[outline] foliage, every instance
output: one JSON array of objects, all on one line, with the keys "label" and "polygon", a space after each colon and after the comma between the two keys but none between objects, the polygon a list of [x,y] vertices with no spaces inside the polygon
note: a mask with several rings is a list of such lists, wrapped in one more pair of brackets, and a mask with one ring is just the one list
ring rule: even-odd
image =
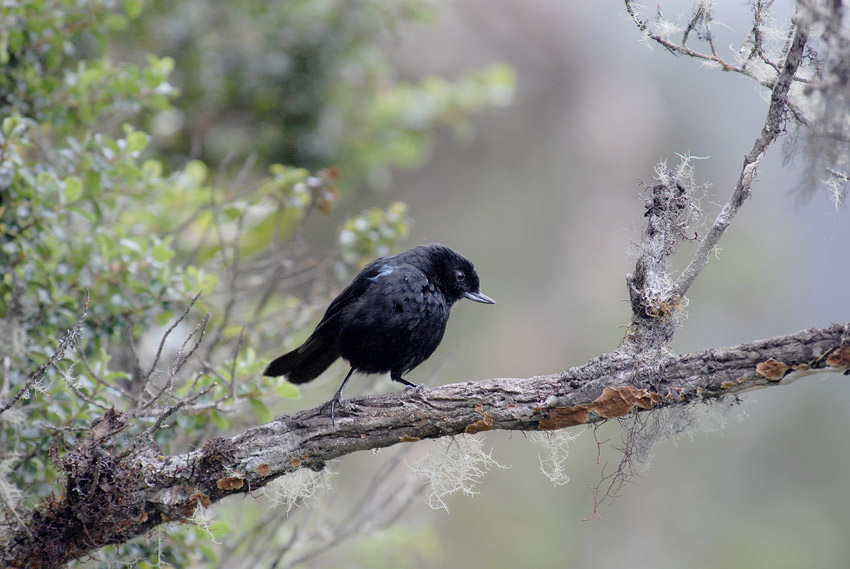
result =
[{"label": "foliage", "polygon": [[183,94],[181,108],[151,116],[151,129],[167,134],[155,142],[163,152],[182,160],[191,155],[218,164],[230,157],[258,153],[261,163],[288,163],[314,169],[333,163],[340,167],[346,185],[351,188],[364,184],[386,188],[389,166],[417,166],[430,144],[432,130],[444,125],[460,133],[468,131],[467,115],[474,110],[505,106],[513,100],[513,70],[499,64],[451,82],[437,76],[410,83],[398,78],[382,43],[402,21],[428,22],[436,11],[430,0],[370,0],[354,3],[343,0],[306,1],[302,0],[223,2],[200,0],[173,2],[157,0],[132,29],[128,42],[176,58],[174,81]]},{"label": "foliage", "polygon": [[[180,3],[51,0],[0,5],[0,283],[0,414],[0,497],[8,524],[47,495],[62,495],[59,465],[64,452],[80,443],[92,421],[113,406],[134,419],[113,441],[116,452],[153,441],[166,453],[192,446],[219,432],[273,419],[275,397],[298,397],[296,387],[261,377],[267,353],[280,349],[282,331],[307,327],[342,276],[376,255],[390,253],[407,234],[410,221],[404,203],[370,209],[341,225],[337,254],[319,263],[298,236],[304,223],[328,224],[310,213],[331,214],[342,197],[393,165],[413,167],[425,159],[433,130],[440,125],[462,129],[469,112],[510,102],[513,77],[501,66],[452,83],[433,77],[412,86],[393,80],[388,58],[375,43],[374,32],[396,21],[428,11],[421,3],[366,2],[356,6],[336,2],[224,3],[196,0]],[[138,542],[109,548],[101,559],[182,564],[191,546],[198,561],[215,562],[217,550],[202,528],[185,525]],[[191,152],[191,141],[202,118],[211,126],[200,153]],[[240,171],[231,171],[230,153],[259,153],[262,160],[246,159]]]}]

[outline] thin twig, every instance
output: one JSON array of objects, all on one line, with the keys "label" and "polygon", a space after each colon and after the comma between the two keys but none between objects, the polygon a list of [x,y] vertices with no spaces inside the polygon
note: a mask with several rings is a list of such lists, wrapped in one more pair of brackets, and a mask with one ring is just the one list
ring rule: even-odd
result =
[{"label": "thin twig", "polygon": [[18,523],[20,527],[24,530],[31,539],[35,539],[32,533],[25,522],[21,519],[19,515],[11,503],[8,502],[4,496],[4,493],[0,493],[0,498],[5,506],[5,511],[10,512],[15,519]]},{"label": "thin twig", "polygon": [[236,370],[236,365],[239,353],[244,337],[245,331],[245,327],[243,326],[240,332],[240,335],[235,346],[230,373],[230,379],[228,382],[230,397],[235,402],[237,397],[235,388],[236,378],[235,372]]},{"label": "thin twig", "polygon": [[111,406],[98,402],[81,390],[79,388],[71,379],[70,374],[70,368],[67,372],[60,367],[57,362],[53,362],[52,367],[61,375],[62,375],[68,388],[79,398],[90,405],[98,408],[104,411],[108,410]]},{"label": "thin twig", "polygon": [[219,208],[214,195],[214,190],[210,188],[210,200],[213,211],[213,223],[222,253],[221,257],[225,270],[229,275],[229,289],[220,326],[215,330],[215,335],[209,343],[206,351],[208,358],[218,345],[227,326],[229,325],[232,313],[238,298],[240,270],[240,243],[244,226],[245,214],[244,210],[239,216],[236,223],[236,234],[229,247],[232,252],[232,260],[228,262],[226,251],[228,247],[221,226]]},{"label": "thin twig", "polygon": [[[425,487],[418,478],[406,475],[396,484],[390,487],[388,483],[394,471],[408,467],[403,457],[413,449],[404,449],[373,476],[369,487],[359,502],[349,510],[349,515],[338,523],[326,525],[318,532],[314,532],[301,539],[301,543],[312,539],[308,549],[284,563],[281,569],[286,569],[302,565],[329,549],[338,545],[348,539],[391,524],[400,516],[415,497],[423,492]],[[276,553],[278,562],[282,561],[283,557],[298,542],[279,548]]]},{"label": "thin twig", "polygon": [[680,45],[685,46],[691,33],[697,30],[700,25],[704,25],[711,19],[710,2],[702,1],[696,9],[693,16],[686,27],[681,40]]},{"label": "thin twig", "polygon": [[[170,392],[174,384],[174,379],[188,359],[196,350],[203,338],[210,315],[206,314],[187,337],[181,345],[177,352],[173,361],[171,369],[163,385],[156,393],[152,395],[149,401],[137,407],[137,411],[143,410],[151,406],[162,397],[165,392]],[[184,358],[182,355],[191,338],[200,331],[200,334],[190,351]]]},{"label": "thin twig", "polygon": [[0,414],[2,414],[14,405],[31,389],[33,385],[41,379],[49,368],[55,365],[58,360],[62,358],[66,349],[73,344],[82,330],[82,326],[87,319],[89,314],[89,308],[90,296],[87,288],[82,315],[74,327],[66,332],[66,333],[60,340],[56,349],[44,364],[29,378],[15,395],[7,402],[0,407]]},{"label": "thin twig", "polygon": [[[170,373],[170,377],[174,377],[182,368],[199,346],[205,335],[208,323],[210,319],[210,314],[205,314],[201,320],[183,342],[177,352],[173,361]],[[194,344],[185,356],[183,356],[184,351],[196,333],[198,335]]]},{"label": "thin twig", "polygon": [[757,174],[757,169],[770,145],[775,141],[781,131],[781,125],[788,103],[789,91],[803,58],[803,51],[808,39],[809,21],[803,19],[797,27],[795,35],[782,69],[773,89],[765,123],[750,152],[745,156],[743,166],[736,186],[729,200],[718,215],[708,233],[701,243],[689,264],[677,279],[672,288],[673,294],[680,298],[684,296],[696,278],[707,265],[712,253],[734,217],[751,192],[751,185]]},{"label": "thin twig", "polygon": [[646,20],[642,20],[637,10],[637,4],[632,0],[625,0],[625,6],[627,12],[641,32],[654,41],[672,53],[678,55],[683,55],[719,64],[724,71],[730,71],[752,76],[742,68],[730,64],[715,54],[707,54],[690,48],[682,44],[677,44],[662,36],[651,31]]},{"label": "thin twig", "polygon": [[[232,413],[238,410],[238,405],[222,405],[226,398],[220,398],[214,401],[192,405],[187,404],[182,407],[183,413],[194,413],[214,409],[222,413]],[[149,408],[145,413],[133,413],[136,418],[147,418],[159,416],[167,408],[161,407]],[[189,404],[198,398],[198,394],[194,394],[190,399]],[[205,395],[210,390],[206,389],[199,394]]]},{"label": "thin twig", "polygon": [[77,346],[77,353],[79,354],[80,360],[91,378],[108,390],[116,390],[123,397],[135,402],[136,399],[130,392],[119,385],[110,383],[105,380],[98,374],[94,371],[84,352],[80,346],[78,341],[75,341],[75,346]]},{"label": "thin twig", "polygon": [[[124,451],[118,455],[116,460],[120,462],[123,459],[128,456],[143,442],[150,439],[154,433],[160,429],[166,419],[193,401],[201,397],[210,391],[213,386],[209,386],[189,398],[185,398],[166,408],[160,413],[155,422],[132,440]],[[197,385],[200,375],[194,381],[193,388]]]},{"label": "thin twig", "polygon": [[[682,55],[702,60],[719,65],[724,71],[742,74],[756,81],[764,87],[772,88],[775,81],[771,78],[766,79],[758,77],[755,72],[750,70],[746,63],[740,66],[729,63],[719,55],[715,46],[713,38],[709,33],[706,38],[710,48],[710,53],[705,53],[688,47],[684,42],[676,43],[664,36],[651,30],[649,22],[641,17],[638,11],[639,5],[633,0],[625,0],[625,7],[629,16],[637,27],[645,36],[675,55]],[[747,61],[751,60],[754,55],[758,55],[762,49],[761,34],[754,38],[751,30],[747,37],[752,39],[754,46]],[[697,23],[697,18],[695,14],[686,30],[682,40],[686,40],[690,33],[691,25]],[[766,63],[778,71],[778,67],[773,64],[766,56],[760,56]],[[809,80],[803,77],[793,77],[794,81],[808,84]],[[702,10],[702,3],[697,11]],[[661,19],[659,6],[659,20]]]},{"label": "thin twig", "polygon": [[151,405],[159,395],[153,397],[146,403],[142,403],[142,396],[147,389],[153,374],[160,359],[167,339],[173,330],[185,319],[192,307],[201,295],[200,291],[191,300],[182,313],[164,333],[161,339],[153,362],[148,370],[143,377],[143,386],[140,393],[138,409],[143,409]]}]

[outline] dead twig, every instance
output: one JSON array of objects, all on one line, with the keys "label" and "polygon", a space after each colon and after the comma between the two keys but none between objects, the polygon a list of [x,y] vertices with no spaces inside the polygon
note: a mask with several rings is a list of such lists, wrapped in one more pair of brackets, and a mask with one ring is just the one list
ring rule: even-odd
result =
[{"label": "dead twig", "polygon": [[90,298],[88,288],[87,290],[82,314],[75,326],[67,331],[65,335],[60,339],[56,349],[40,368],[31,376],[11,399],[0,406],[0,415],[13,406],[23,397],[27,395],[33,387],[45,374],[49,368],[56,366],[58,361],[63,357],[66,350],[69,346],[73,349],[82,330],[82,328],[89,315],[89,306]]}]

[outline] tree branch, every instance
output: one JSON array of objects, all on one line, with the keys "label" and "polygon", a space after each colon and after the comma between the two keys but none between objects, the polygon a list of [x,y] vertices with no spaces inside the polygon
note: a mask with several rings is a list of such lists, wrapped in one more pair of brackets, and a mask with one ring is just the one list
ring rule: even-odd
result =
[{"label": "tree branch", "polygon": [[29,379],[24,384],[15,395],[5,402],[0,402],[0,415],[12,407],[42,379],[49,368],[57,365],[57,362],[63,358],[66,349],[70,347],[74,349],[75,344],[89,315],[89,305],[90,299],[88,290],[86,290],[86,297],[84,302],[83,313],[73,328],[68,330],[64,336],[59,340],[57,347],[51,355]]},{"label": "tree branch", "polygon": [[188,519],[199,505],[207,506],[232,494],[246,494],[300,468],[322,469],[327,461],[358,451],[387,447],[400,443],[491,430],[550,430],[603,421],[630,413],[720,399],[754,389],[784,384],[817,372],[850,373],[850,324],[801,331],[786,336],[679,356],[670,356],[648,361],[612,352],[558,374],[519,379],[501,378],[349,399],[337,411],[336,427],[332,426],[326,406],[306,410],[245,431],[231,438],[210,439],[200,450],[163,458],[152,445],[119,460],[121,447],[110,439],[124,428],[127,415],[111,410],[92,425],[89,438],[59,461],[67,476],[65,496],[45,502],[25,519],[28,531],[21,528],[9,532],[0,544],[0,567],[58,567],[106,544],[126,541],[163,523]]},{"label": "tree branch", "polygon": [[[670,277],[669,258],[675,253],[677,242],[688,237],[685,233],[694,215],[695,202],[691,196],[693,182],[689,156],[685,157],[677,172],[657,172],[660,183],[652,187],[652,196],[647,201],[647,226],[642,239],[634,273],[626,276],[633,312],[632,322],[620,350],[655,358],[659,350],[664,350],[677,329],[680,311],[687,303],[686,294],[696,278],[707,265],[711,255],[737,213],[751,194],[751,186],[757,174],[757,170],[768,149],[781,132],[783,119],[789,106],[790,89],[802,62],[812,18],[803,17],[798,13],[795,32],[788,48],[782,69],[772,87],[771,100],[762,130],[744,160],[738,181],[728,201],[718,215],[687,266],[675,280]],[[706,11],[698,13],[689,25],[689,29],[710,16]]]},{"label": "tree branch", "polygon": [[803,58],[803,52],[808,39],[809,28],[811,24],[810,18],[798,18],[797,28],[781,72],[772,89],[771,100],[764,125],[750,152],[745,156],[743,166],[736,186],[729,200],[718,215],[707,236],[701,243],[692,260],[676,281],[672,291],[675,296],[680,298],[684,296],[700,272],[707,266],[710,256],[741,206],[750,196],[752,183],[756,176],[758,167],[764,157],[769,146],[774,142],[781,131],[781,126],[788,104],[790,89]]}]

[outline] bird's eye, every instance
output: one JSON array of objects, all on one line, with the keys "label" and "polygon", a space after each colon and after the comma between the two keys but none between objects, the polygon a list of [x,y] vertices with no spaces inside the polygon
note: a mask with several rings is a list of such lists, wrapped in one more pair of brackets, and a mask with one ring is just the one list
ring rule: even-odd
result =
[{"label": "bird's eye", "polygon": [[465,273],[461,270],[456,270],[455,274],[457,282],[458,281],[463,281],[465,278]]}]

